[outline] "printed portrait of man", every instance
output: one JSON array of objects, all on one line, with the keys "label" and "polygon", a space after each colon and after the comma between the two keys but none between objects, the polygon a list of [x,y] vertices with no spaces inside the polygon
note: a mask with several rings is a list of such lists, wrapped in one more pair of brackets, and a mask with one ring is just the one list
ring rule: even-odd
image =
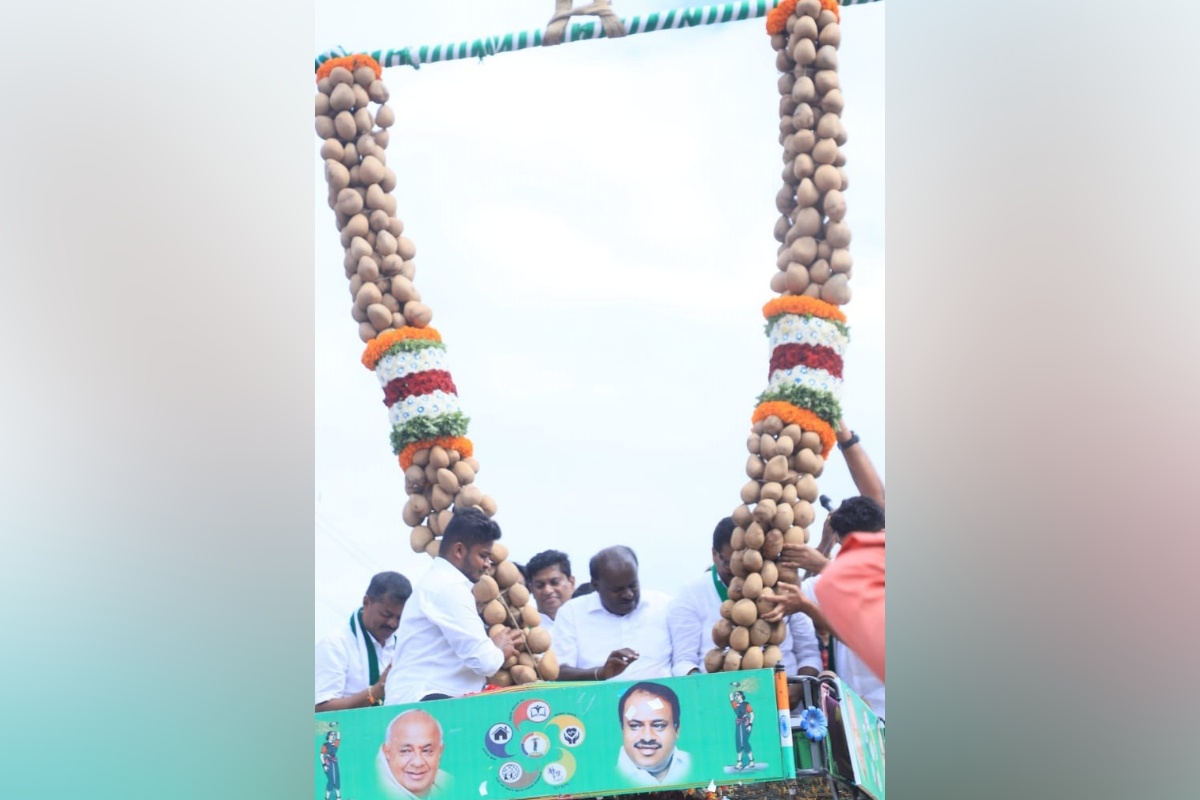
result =
[{"label": "printed portrait of man", "polygon": [[667,686],[651,682],[640,682],[629,688],[620,698],[618,710],[623,736],[623,745],[618,757],[617,767],[620,774],[631,784],[637,786],[664,786],[685,782],[691,766],[691,756],[676,746],[680,728],[680,705],[677,695]]},{"label": "printed portrait of man", "polygon": [[450,786],[450,777],[439,768],[444,751],[443,733],[440,724],[424,710],[413,709],[400,714],[391,722],[377,759],[379,782],[387,797],[405,800],[424,800],[438,796]]}]

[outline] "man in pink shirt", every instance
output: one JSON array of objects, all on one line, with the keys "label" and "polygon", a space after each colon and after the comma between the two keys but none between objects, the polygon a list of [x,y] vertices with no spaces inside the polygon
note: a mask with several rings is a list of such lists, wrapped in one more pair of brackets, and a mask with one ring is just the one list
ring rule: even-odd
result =
[{"label": "man in pink shirt", "polygon": [[885,680],[885,532],[874,533],[852,533],[843,538],[839,554],[821,573],[821,579],[813,586],[821,612],[839,637],[868,667],[881,680]]}]

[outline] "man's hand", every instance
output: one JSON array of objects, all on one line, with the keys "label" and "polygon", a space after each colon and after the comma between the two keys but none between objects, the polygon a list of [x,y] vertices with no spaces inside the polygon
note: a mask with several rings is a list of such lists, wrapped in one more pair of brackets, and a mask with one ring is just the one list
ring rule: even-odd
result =
[{"label": "man's hand", "polygon": [[639,658],[639,654],[628,648],[622,648],[611,653],[603,666],[599,670],[598,675],[600,679],[606,680],[622,673],[631,664]]},{"label": "man's hand", "polygon": [[505,627],[490,635],[491,640],[503,651],[506,660],[519,654],[518,648],[523,639],[523,635],[522,631],[518,629]]},{"label": "man's hand", "polygon": [[805,571],[812,574],[819,574],[831,561],[817,549],[807,545],[789,544],[784,544],[778,560],[778,566]]},{"label": "man's hand", "polygon": [[828,558],[832,550],[833,545],[837,542],[837,536],[831,525],[830,516],[827,515],[824,522],[821,539],[816,549],[821,554]]},{"label": "man's hand", "polygon": [[371,686],[371,693],[376,699],[381,700],[384,698],[384,689],[388,675],[392,666],[390,663],[382,672],[377,682]]},{"label": "man's hand", "polygon": [[774,586],[774,595],[761,598],[766,600],[775,606],[762,615],[762,619],[770,623],[775,623],[792,614],[803,611],[807,608],[812,608],[813,604],[805,597],[799,586],[781,581]]}]

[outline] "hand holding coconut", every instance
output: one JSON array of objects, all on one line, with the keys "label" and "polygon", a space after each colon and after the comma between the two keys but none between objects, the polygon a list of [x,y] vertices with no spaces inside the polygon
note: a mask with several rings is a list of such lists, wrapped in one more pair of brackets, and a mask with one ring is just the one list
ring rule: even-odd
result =
[{"label": "hand holding coconut", "polygon": [[803,544],[783,544],[778,562],[779,566],[796,570],[804,570],[813,574],[818,574],[829,564],[829,558],[816,548]]},{"label": "hand holding coconut", "polygon": [[503,651],[506,660],[518,656],[520,647],[523,642],[524,636],[520,629],[495,626],[489,634],[490,639]]}]

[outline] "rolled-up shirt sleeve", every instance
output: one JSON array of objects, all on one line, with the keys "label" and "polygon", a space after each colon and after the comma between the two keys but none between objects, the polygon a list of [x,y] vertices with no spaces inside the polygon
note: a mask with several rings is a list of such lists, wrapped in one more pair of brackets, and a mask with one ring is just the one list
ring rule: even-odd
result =
[{"label": "rolled-up shirt sleeve", "polygon": [[349,666],[349,656],[341,639],[331,636],[318,642],[316,648],[316,662],[315,673],[316,683],[315,704],[318,705],[329,700],[343,697]]},{"label": "rolled-up shirt sleeve", "polygon": [[490,638],[483,627],[483,623],[475,609],[471,594],[467,592],[446,597],[440,603],[430,603],[427,612],[429,617],[442,631],[455,654],[467,667],[483,678],[493,675],[501,669],[505,660],[503,652]]},{"label": "rolled-up shirt sleeve", "polygon": [[823,665],[820,647],[812,620],[807,614],[799,613],[791,615],[788,619],[788,627],[791,638],[792,655],[795,663],[795,669],[810,667],[818,671],[822,671]]}]

